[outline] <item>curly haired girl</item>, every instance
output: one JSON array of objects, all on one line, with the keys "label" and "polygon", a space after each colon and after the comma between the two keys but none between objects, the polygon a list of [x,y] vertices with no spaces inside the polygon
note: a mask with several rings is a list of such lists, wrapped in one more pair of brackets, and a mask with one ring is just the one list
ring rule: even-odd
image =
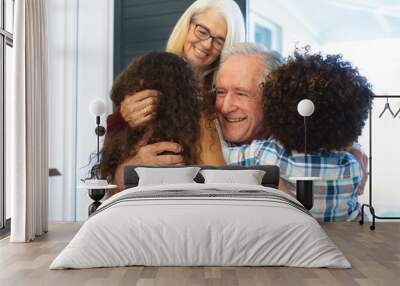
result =
[{"label": "curly haired girl", "polygon": [[115,80],[111,93],[111,98],[117,107],[125,97],[142,90],[149,89],[157,89],[161,92],[155,113],[152,120],[141,128],[127,128],[110,132],[103,145],[100,164],[93,169],[104,177],[122,187],[122,182],[115,182],[114,177],[116,170],[126,159],[135,155],[137,148],[143,144],[166,141],[178,143],[182,148],[181,154],[186,164],[197,164],[201,162],[200,155],[201,148],[199,142],[201,138],[201,116],[202,104],[197,85],[192,69],[183,59],[176,55],[165,52],[152,52],[135,58]]}]

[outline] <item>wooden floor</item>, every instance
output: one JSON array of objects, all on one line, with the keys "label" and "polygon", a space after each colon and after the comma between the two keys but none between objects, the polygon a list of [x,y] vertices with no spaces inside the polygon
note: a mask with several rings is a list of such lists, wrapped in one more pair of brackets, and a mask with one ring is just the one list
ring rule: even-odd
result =
[{"label": "wooden floor", "polygon": [[323,227],[344,253],[354,267],[348,270],[328,269],[311,269],[280,267],[137,267],[107,268],[83,270],[48,270],[49,264],[79,229],[80,225],[63,223],[51,224],[48,234],[34,242],[27,244],[10,244],[7,238],[0,241],[0,286],[35,285],[66,285],[70,286],[81,285],[135,285],[139,286],[162,285],[172,286],[187,285],[253,285],[257,286],[266,285],[382,285],[386,286],[395,285],[400,285],[400,222],[391,223],[379,222],[375,231],[370,231],[367,225],[361,226],[357,223],[340,223],[324,224]]}]

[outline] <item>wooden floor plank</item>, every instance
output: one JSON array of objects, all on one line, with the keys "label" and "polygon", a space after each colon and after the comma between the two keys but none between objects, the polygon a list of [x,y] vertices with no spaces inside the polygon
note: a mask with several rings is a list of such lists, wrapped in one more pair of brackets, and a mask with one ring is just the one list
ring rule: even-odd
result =
[{"label": "wooden floor plank", "polygon": [[87,286],[94,285],[178,286],[182,285],[205,286],[227,285],[232,286],[300,285],[311,286],[327,285],[366,286],[399,286],[398,272],[400,274],[400,222],[385,222],[378,223],[375,231],[370,231],[368,225],[361,226],[356,223],[339,223],[321,224],[329,236],[343,252],[352,264],[353,269],[317,269],[278,267],[145,267],[141,266],[76,270],[68,270],[50,271],[48,267],[52,261],[67,244],[79,229],[80,224],[58,223],[51,224],[49,233],[31,243],[26,244],[16,243],[9,243],[7,239],[0,240],[0,286],[37,285],[64,285],[68,286],[81,285]]}]

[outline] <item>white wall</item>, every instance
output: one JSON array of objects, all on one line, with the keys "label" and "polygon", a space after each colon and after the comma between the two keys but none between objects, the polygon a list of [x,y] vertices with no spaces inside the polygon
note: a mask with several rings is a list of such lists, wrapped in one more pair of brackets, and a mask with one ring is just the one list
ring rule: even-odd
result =
[{"label": "white wall", "polygon": [[[77,77],[78,81],[77,92],[78,101],[77,122],[77,178],[85,178],[87,174],[88,168],[84,168],[88,163],[89,154],[97,150],[97,138],[94,132],[96,126],[95,119],[89,112],[89,105],[92,100],[98,97],[104,99],[107,103],[107,114],[112,113],[112,103],[108,96],[112,86],[113,76],[113,1],[107,0],[80,0],[79,13],[78,50],[78,64]],[[88,196],[86,190],[79,190],[77,194],[77,208],[76,210],[77,220],[84,220],[87,216],[87,207],[92,201]],[[100,121],[105,125],[106,116],[103,116]]]},{"label": "white wall", "polygon": [[[87,216],[87,207],[91,202],[85,190],[77,191],[76,186],[80,179],[85,177],[88,168],[82,169],[88,162],[88,155],[96,149],[95,120],[88,112],[89,101],[97,97],[103,98],[108,104],[108,114],[113,109],[108,95],[112,84],[113,40],[113,1],[103,0],[48,0],[49,48],[49,168],[57,168],[63,176],[49,178],[49,220],[84,220]],[[106,119],[102,118],[102,123]]]},{"label": "white wall", "polygon": [[62,176],[49,178],[49,218],[52,220],[74,220],[75,215],[73,204],[74,200],[75,170],[75,150],[76,142],[75,129],[76,121],[75,117],[76,109],[76,79],[75,75],[76,65],[76,23],[77,7],[75,1],[57,0],[50,0],[48,3],[48,32],[49,54],[49,157],[49,168],[56,168],[61,172]]},{"label": "white wall", "polygon": [[266,0],[248,0],[250,12],[248,22],[249,25],[248,40],[252,42],[254,41],[255,22],[268,27],[271,23],[281,26],[282,30],[282,49],[281,53],[285,56],[292,52],[296,46],[301,47],[309,44],[314,50],[318,50],[320,46],[320,36],[318,30],[302,15],[293,6],[288,5],[286,1]]}]

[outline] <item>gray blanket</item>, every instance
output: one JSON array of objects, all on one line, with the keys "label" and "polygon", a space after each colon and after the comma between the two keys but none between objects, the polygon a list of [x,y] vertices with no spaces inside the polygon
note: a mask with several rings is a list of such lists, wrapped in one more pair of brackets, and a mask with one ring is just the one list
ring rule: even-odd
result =
[{"label": "gray blanket", "polygon": [[255,190],[223,191],[210,188],[211,189],[195,190],[168,190],[158,191],[133,192],[124,195],[112,202],[92,213],[91,217],[119,203],[129,201],[136,201],[158,199],[172,199],[177,200],[200,199],[227,199],[225,198],[234,199],[244,199],[248,200],[254,199],[275,202],[289,205],[306,214],[311,215],[305,207],[299,203],[277,194],[266,191]]}]

